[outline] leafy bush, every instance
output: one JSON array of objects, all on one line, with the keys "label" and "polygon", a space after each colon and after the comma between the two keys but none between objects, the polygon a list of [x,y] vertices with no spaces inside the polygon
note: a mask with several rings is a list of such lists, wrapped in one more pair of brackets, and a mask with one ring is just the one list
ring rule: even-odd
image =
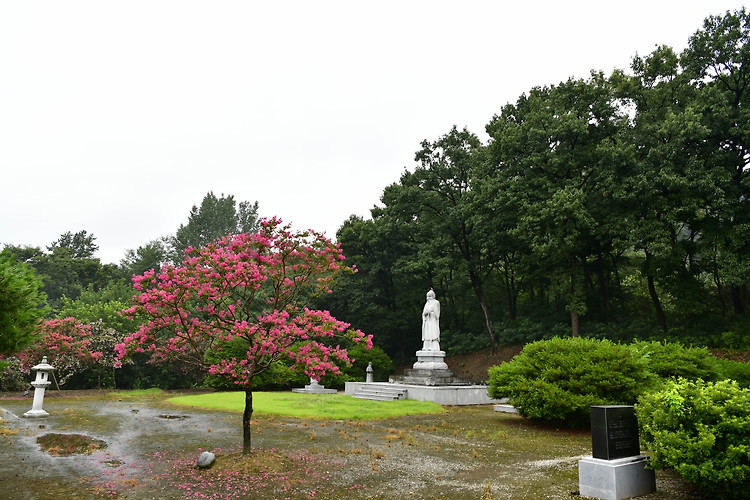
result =
[{"label": "leafy bush", "polygon": [[701,379],[708,381],[714,381],[721,378],[716,358],[704,347],[689,347],[676,343],[664,343],[656,341],[642,341],[631,344],[630,348],[636,356],[640,356],[646,359],[649,370],[660,378],[664,379],[681,377],[692,380]]},{"label": "leafy bush", "polygon": [[330,388],[343,388],[346,381],[364,381],[366,377],[366,371],[368,363],[372,362],[373,370],[373,377],[375,381],[385,381],[394,371],[394,366],[390,357],[379,346],[374,346],[368,350],[363,346],[355,344],[348,348],[349,356],[355,360],[350,367],[341,366],[341,376],[329,373],[321,379],[321,383]]},{"label": "leafy bush", "polygon": [[750,488],[750,390],[740,388],[736,382],[727,380],[718,382],[690,381],[681,378],[679,381],[669,381],[663,390],[642,396],[636,407],[636,414],[640,425],[643,444],[651,451],[650,464],[657,469],[669,468],[710,493],[712,498],[745,498]]},{"label": "leafy bush", "polygon": [[[383,350],[376,346],[369,350],[362,346],[356,344],[348,348],[350,356],[354,361],[351,366],[340,366],[341,374],[335,374],[330,372],[321,378],[320,383],[328,388],[343,388],[346,381],[356,380],[365,381],[367,363],[372,362],[375,378],[381,380],[393,372],[393,364],[391,360]],[[270,367],[253,378],[253,390],[286,390],[302,387],[310,383],[309,377],[300,371],[293,369],[289,361],[274,362]],[[204,385],[210,387],[222,390],[238,390],[238,386],[225,378],[208,374],[204,379]],[[223,355],[230,355],[240,356],[245,353],[241,350],[234,350],[234,345],[230,344],[223,349]]]},{"label": "leafy bush", "polygon": [[[306,384],[309,384],[309,378],[303,373],[293,370],[289,362],[279,361],[270,365],[267,369],[253,377],[253,390],[288,390],[295,387],[302,387]],[[227,390],[232,391],[242,389],[240,387],[224,377],[208,374],[204,378],[203,385],[221,390]]]},{"label": "leafy bush", "polygon": [[525,346],[522,352],[510,362],[490,368],[490,396],[497,398],[508,397],[521,415],[533,419],[572,426],[587,425],[590,420],[590,406],[608,404],[633,404],[642,391],[654,385],[653,378],[648,370],[645,358],[633,355],[627,347],[605,340],[557,337],[550,340],[534,342]]},{"label": "leafy bush", "polygon": [[11,392],[26,389],[30,386],[29,382],[25,380],[21,370],[21,361],[15,357],[12,357],[0,360],[0,391],[6,391]]},{"label": "leafy bush", "polygon": [[717,365],[720,375],[719,379],[730,379],[736,381],[740,387],[747,389],[750,388],[750,363],[730,360],[717,360]]}]

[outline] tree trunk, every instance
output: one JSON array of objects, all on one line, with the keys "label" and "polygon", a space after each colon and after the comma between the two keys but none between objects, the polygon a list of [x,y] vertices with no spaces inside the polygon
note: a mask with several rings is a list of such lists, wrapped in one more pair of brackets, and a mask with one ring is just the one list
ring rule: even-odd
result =
[{"label": "tree trunk", "polygon": [[504,271],[504,272],[509,312],[510,320],[514,321],[516,319],[517,309],[517,303],[514,279],[510,272],[509,272],[506,264]]},{"label": "tree trunk", "polygon": [[251,454],[251,419],[253,411],[252,400],[252,389],[245,389],[245,407],[243,415],[243,447],[242,452],[245,456]]},{"label": "tree trunk", "polygon": [[597,261],[597,269],[599,284],[600,294],[602,298],[607,315],[608,319],[612,319],[611,307],[607,285],[606,280],[604,269],[604,258],[600,248],[599,251]]},{"label": "tree trunk", "polygon": [[653,275],[649,273],[647,276],[648,288],[652,301],[656,311],[657,319],[661,328],[665,332],[667,332],[667,327],[665,315],[655,288],[655,285]]},{"label": "tree trunk", "polygon": [[575,307],[577,289],[576,284],[575,261],[575,256],[571,256],[570,262],[571,270],[571,274],[570,278],[571,282],[570,290],[571,296],[571,306],[570,310],[571,316],[571,331],[572,337],[579,337],[579,314]]},{"label": "tree trunk", "polygon": [[497,350],[497,340],[494,335],[492,328],[492,325],[488,308],[487,309],[486,303],[481,285],[474,271],[470,271],[470,278],[478,301],[484,315],[486,328],[490,338],[491,344],[491,352],[494,354]]},{"label": "tree trunk", "polygon": [[664,332],[667,332],[667,325],[665,315],[655,288],[655,284],[651,267],[651,254],[647,251],[645,252],[646,260],[646,268],[648,288],[651,299],[654,306],[659,324],[661,328]]},{"label": "tree trunk", "polygon": [[571,311],[571,329],[572,337],[578,337],[579,335],[579,314],[575,311]]},{"label": "tree trunk", "polygon": [[742,294],[743,288],[733,285],[731,287],[731,296],[734,310],[735,314],[741,315],[745,313],[745,308]]},{"label": "tree trunk", "polygon": [[[570,311],[571,317],[571,333],[572,337],[578,337],[580,329],[579,318],[579,313],[572,306]],[[575,281],[576,277],[574,273],[571,276],[571,296],[575,297],[576,290]]]},{"label": "tree trunk", "polygon": [[[713,275],[714,281],[717,288],[717,293],[720,303],[722,311],[722,317],[726,317],[726,302],[724,298],[724,293],[720,278],[717,263],[714,257]],[[714,249],[714,255],[716,255],[716,249]]]}]

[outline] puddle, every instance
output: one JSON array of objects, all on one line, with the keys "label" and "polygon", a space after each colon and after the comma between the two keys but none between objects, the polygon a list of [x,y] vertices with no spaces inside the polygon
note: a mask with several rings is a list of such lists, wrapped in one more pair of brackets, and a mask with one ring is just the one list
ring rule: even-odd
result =
[{"label": "puddle", "polygon": [[159,418],[169,420],[181,420],[190,418],[190,416],[186,415],[174,415],[164,414],[160,414],[156,416]]}]

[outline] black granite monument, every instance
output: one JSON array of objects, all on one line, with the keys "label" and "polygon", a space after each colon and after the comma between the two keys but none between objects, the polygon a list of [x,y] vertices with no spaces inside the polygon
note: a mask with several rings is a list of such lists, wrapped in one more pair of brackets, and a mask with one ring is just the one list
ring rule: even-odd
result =
[{"label": "black granite monument", "polygon": [[591,406],[591,425],[593,458],[611,460],[640,455],[640,449],[637,422],[633,406],[619,405],[615,406]]}]

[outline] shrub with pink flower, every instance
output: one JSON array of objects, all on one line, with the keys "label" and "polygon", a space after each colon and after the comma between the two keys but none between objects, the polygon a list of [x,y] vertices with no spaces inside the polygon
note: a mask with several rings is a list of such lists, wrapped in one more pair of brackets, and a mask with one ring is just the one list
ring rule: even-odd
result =
[{"label": "shrub with pink flower", "polygon": [[[254,234],[229,235],[201,248],[188,248],[181,266],[165,265],[159,272],[151,271],[133,278],[135,290],[134,305],[123,313],[129,316],[142,315],[147,318],[140,329],[115,347],[120,361],[138,352],[149,353],[152,361],[190,364],[200,367],[206,372],[229,379],[246,392],[246,405],[243,417],[243,452],[250,453],[250,420],[252,412],[252,378],[283,358],[291,359],[300,370],[317,380],[328,371],[339,373],[338,363],[351,363],[346,350],[340,341],[361,343],[371,348],[372,338],[333,317],[329,312],[309,308],[313,299],[321,294],[330,293],[333,280],[342,272],[355,272],[343,264],[344,257],[339,247],[319,233],[310,230],[294,233],[278,219],[261,220],[261,229]],[[243,356],[222,355],[222,347],[236,354],[239,343]]]},{"label": "shrub with pink flower", "polygon": [[73,375],[81,371],[97,361],[102,356],[101,352],[91,350],[91,333],[90,326],[83,324],[75,318],[70,317],[63,319],[55,319],[44,321],[34,333],[31,345],[17,355],[21,362],[21,371],[25,374],[30,375],[31,367],[41,362],[43,357],[47,357],[48,363],[54,367],[54,377],[58,384],[62,385]]}]

